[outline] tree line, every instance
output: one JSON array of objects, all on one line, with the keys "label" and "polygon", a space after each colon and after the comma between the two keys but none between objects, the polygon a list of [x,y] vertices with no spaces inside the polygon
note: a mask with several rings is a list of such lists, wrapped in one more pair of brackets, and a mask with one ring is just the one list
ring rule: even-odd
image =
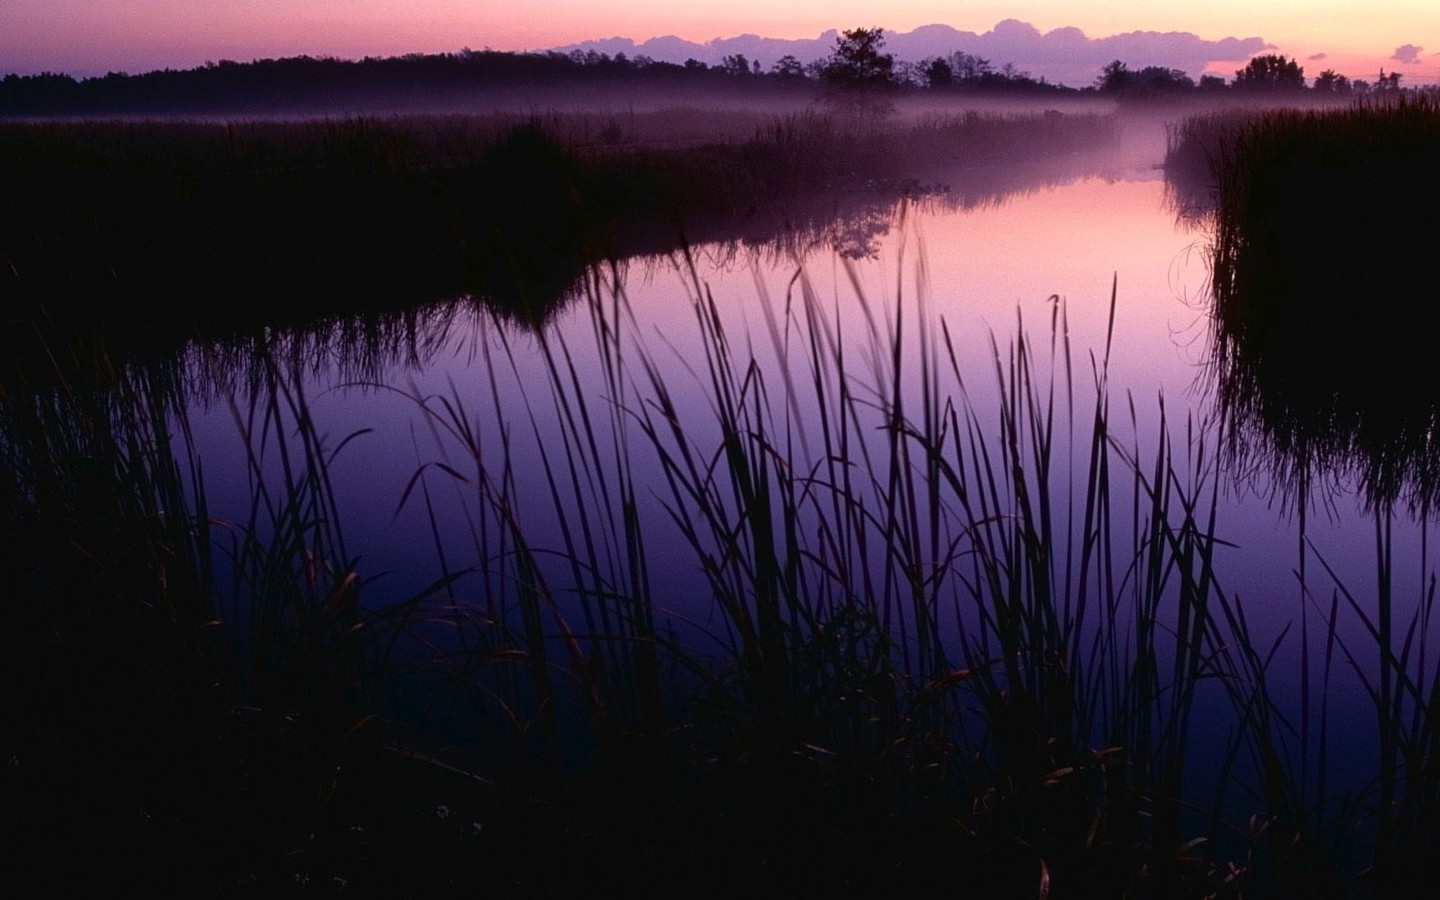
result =
[{"label": "tree line", "polygon": [[0,115],[286,107],[300,104],[387,98],[404,91],[408,96],[543,84],[629,82],[645,84],[740,85],[796,88],[807,85],[842,91],[889,91],[908,90],[1149,95],[1220,91],[1259,92],[1311,91],[1338,95],[1400,90],[1400,73],[1381,73],[1375,82],[1352,80],[1327,68],[1307,87],[1303,69],[1294,61],[1276,54],[1255,57],[1229,82],[1208,73],[1195,80],[1181,70],[1156,66],[1133,69],[1119,59],[1107,65],[1094,83],[1078,89],[1037,79],[1010,63],[1000,64],[962,50],[913,62],[898,60],[884,51],[884,29],[858,28],[841,32],[829,57],[805,62],[786,54],[768,67],[737,53],[713,65],[694,59],[675,64],[640,55],[587,51],[527,53],[464,49],[455,53],[419,54],[351,60],[307,56],[239,62],[224,60],[185,70],[164,69],[135,75],[120,72],[80,79],[64,74],[8,75],[0,80]]},{"label": "tree line", "polygon": [[1353,80],[1330,69],[1323,70],[1308,87],[1302,65],[1282,55],[1267,54],[1253,58],[1242,68],[1236,71],[1234,80],[1228,83],[1220,76],[1203,74],[1197,83],[1181,70],[1155,66],[1132,70],[1120,59],[1107,64],[1096,82],[1097,88],[1107,92],[1165,92],[1199,90],[1208,92],[1230,90],[1241,92],[1299,92],[1307,89],[1318,93],[1339,94],[1363,94],[1400,90],[1401,74],[1394,72],[1387,74],[1382,70],[1374,83],[1359,79]]}]

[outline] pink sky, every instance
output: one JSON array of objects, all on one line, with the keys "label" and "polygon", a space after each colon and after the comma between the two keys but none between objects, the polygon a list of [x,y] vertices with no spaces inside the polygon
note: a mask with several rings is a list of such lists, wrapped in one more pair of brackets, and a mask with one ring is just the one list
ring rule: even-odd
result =
[{"label": "pink sky", "polygon": [[[869,0],[799,0],[783,4],[768,0],[694,0],[684,3],[631,0],[296,0],[5,0],[0,5],[0,72],[61,71],[79,75],[195,66],[209,60],[309,55],[361,56],[474,49],[534,50],[616,35],[641,40],[670,33],[696,42],[748,33],[784,38],[813,38],[829,28],[882,27],[894,33],[937,22],[974,32],[986,32],[1003,19],[1020,19],[1043,31],[1074,26],[1092,39],[1137,30],[1190,32],[1208,40],[1259,36],[1304,65],[1308,76],[1327,68],[1369,79],[1382,68],[1401,71],[1407,84],[1440,84],[1440,14],[1436,0],[1216,0],[1184,5],[1132,1],[1077,7],[1062,0],[956,3],[952,0],[902,0],[882,5]],[[1391,57],[1406,44],[1418,48],[1409,64]]]}]

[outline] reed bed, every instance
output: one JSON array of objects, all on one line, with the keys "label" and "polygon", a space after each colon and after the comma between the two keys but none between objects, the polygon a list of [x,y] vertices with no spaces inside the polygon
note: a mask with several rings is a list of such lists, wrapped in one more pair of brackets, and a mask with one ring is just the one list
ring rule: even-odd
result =
[{"label": "reed bed", "polygon": [[671,117],[679,137],[659,130],[655,115],[560,115],[321,120],[296,122],[162,122],[0,123],[0,280],[6,310],[39,310],[78,329],[103,328],[114,342],[175,345],[199,333],[210,339],[360,313],[383,313],[469,294],[535,323],[574,298],[589,262],[676,250],[709,240],[772,239],[809,224],[807,206],[832,206],[836,194],[917,193],[931,152],[995,160],[1020,146],[1026,159],[1054,157],[1110,139],[1109,121],[1094,116],[971,117],[945,125],[864,127],[808,112],[782,118],[718,116],[701,136],[692,112]]},{"label": "reed bed", "polygon": [[319,444],[304,415],[305,400],[275,379],[234,412],[252,453],[247,473],[252,505],[235,519],[212,519],[185,412],[187,374],[178,366],[97,369],[50,346],[57,371],[39,377],[8,371],[0,397],[0,448],[6,472],[0,508],[13,613],[6,704],[16,717],[5,743],[13,774],[9,819],[16,829],[24,883],[40,877],[98,889],[119,879],[210,888],[228,884],[276,885],[296,872],[293,861],[350,852],[340,809],[376,808],[378,732],[365,719],[378,661],[359,619],[358,581],[347,565]]},{"label": "reed bed", "polygon": [[1424,96],[1318,112],[1283,111],[1192,120],[1172,135],[1169,159],[1183,168],[1183,160],[1204,156],[1214,194],[1212,261],[1216,330],[1213,365],[1238,458],[1250,458],[1258,469],[1289,471],[1282,483],[1297,484],[1335,472],[1360,482],[1367,496],[1380,505],[1403,501],[1414,510],[1433,507],[1440,481],[1432,448],[1440,412],[1432,386],[1440,376],[1428,336],[1437,324],[1434,281],[1424,259],[1440,233],[1431,219],[1417,212],[1440,201],[1433,172],[1440,161],[1440,107]]}]

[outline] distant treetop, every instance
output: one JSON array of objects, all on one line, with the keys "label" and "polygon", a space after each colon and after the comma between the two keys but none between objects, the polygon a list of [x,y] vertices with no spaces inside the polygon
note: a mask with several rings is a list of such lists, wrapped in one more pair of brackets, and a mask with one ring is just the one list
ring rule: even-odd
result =
[{"label": "distant treetop", "polygon": [[880,53],[885,41],[882,28],[845,30],[837,39],[835,50],[824,64],[822,72],[826,80],[840,87],[849,88],[876,88],[892,86],[895,62],[894,56]]},{"label": "distant treetop", "polygon": [[1234,84],[1237,89],[1248,90],[1299,90],[1305,87],[1303,69],[1294,61],[1278,54],[1268,54],[1252,58],[1243,69],[1237,70]]}]

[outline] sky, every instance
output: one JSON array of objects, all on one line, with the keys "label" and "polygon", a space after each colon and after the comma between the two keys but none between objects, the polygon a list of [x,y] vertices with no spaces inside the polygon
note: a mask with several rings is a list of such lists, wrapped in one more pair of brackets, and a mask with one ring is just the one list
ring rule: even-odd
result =
[{"label": "sky", "polygon": [[[1201,2],[1130,0],[1080,5],[1064,0],[963,1],[957,0],[788,0],[692,0],[685,2],[650,0],[179,0],[0,0],[0,73],[63,72],[77,76],[194,67],[210,60],[316,55],[346,58],[455,51],[461,49],[538,50],[616,36],[642,40],[672,34],[697,43],[749,33],[776,38],[815,38],[830,28],[881,27],[893,34],[936,22],[982,35],[1007,18],[1029,23],[1041,32],[1077,27],[1090,39],[1138,31],[1187,32],[1211,42],[1228,38],[1261,38],[1271,49],[1300,61],[1309,77],[1327,68],[1370,80],[1382,69],[1402,72],[1404,84],[1440,84],[1440,0],[1205,0]],[[1229,61],[1210,64],[1208,71],[1231,75],[1238,64]]]}]

